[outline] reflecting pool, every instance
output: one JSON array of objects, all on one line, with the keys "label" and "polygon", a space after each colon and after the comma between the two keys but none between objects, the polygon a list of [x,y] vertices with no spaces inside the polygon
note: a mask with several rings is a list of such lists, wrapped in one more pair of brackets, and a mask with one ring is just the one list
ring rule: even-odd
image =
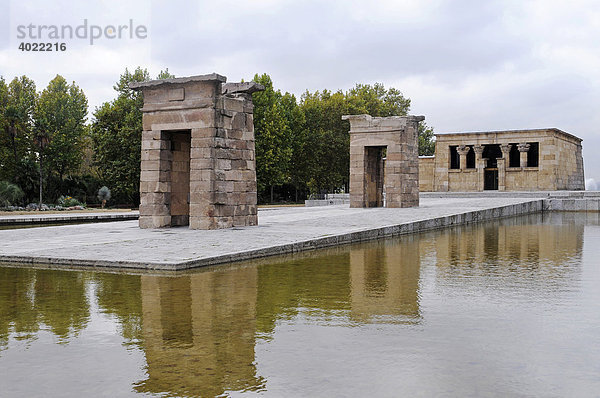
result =
[{"label": "reflecting pool", "polygon": [[264,396],[284,397],[515,396],[597,396],[600,389],[600,223],[598,214],[572,213],[546,213],[283,257],[175,274],[127,273],[0,267],[0,397],[158,396],[163,397]]}]

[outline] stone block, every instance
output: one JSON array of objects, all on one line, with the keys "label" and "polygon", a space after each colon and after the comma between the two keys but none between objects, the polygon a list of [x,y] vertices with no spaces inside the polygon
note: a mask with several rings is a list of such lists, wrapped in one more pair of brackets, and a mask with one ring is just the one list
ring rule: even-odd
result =
[{"label": "stone block", "polygon": [[215,158],[216,153],[214,152],[217,150],[210,148],[200,148],[192,147],[190,151],[190,157],[191,159],[204,158]]},{"label": "stone block", "polygon": [[204,109],[193,109],[182,111],[183,122],[195,125],[195,130],[207,128],[213,128],[215,125],[215,109],[206,108]]},{"label": "stone block", "polygon": [[228,193],[234,192],[234,181],[215,181],[214,184],[214,188],[215,192],[219,192]]},{"label": "stone block", "polygon": [[164,204],[152,204],[144,205],[140,204],[139,209],[140,215],[148,216],[152,216],[157,215],[164,216],[169,215],[169,209],[168,205]]},{"label": "stone block", "polygon": [[214,163],[216,169],[225,170],[231,170],[232,168],[232,161],[229,159],[216,159]]},{"label": "stone block", "polygon": [[170,143],[166,140],[142,140],[141,147],[142,150],[161,150],[170,149]]},{"label": "stone block", "polygon": [[214,210],[215,205],[211,203],[204,203],[198,204],[194,203],[190,203],[190,213],[191,217],[215,217]]},{"label": "stone block", "polygon": [[[232,193],[222,192],[214,192],[212,198],[214,204],[217,205],[224,205],[228,204],[228,202],[232,195]],[[224,215],[217,212],[216,214],[219,215]],[[233,211],[232,214],[230,215],[233,215]]]},{"label": "stone block", "polygon": [[[198,140],[207,139],[211,139],[215,137],[217,133],[217,129],[214,127],[206,127],[202,128],[192,128],[191,131],[192,146],[194,147],[199,146],[200,142],[193,140],[200,139]],[[213,141],[208,141],[211,142]]]},{"label": "stone block", "polygon": [[218,229],[229,228],[233,227],[233,217],[217,217],[216,220],[216,228]]},{"label": "stone block", "polygon": [[147,149],[141,151],[141,161],[150,161],[167,160],[171,160],[172,156],[171,152],[169,151],[157,149]]},{"label": "stone block", "polygon": [[215,178],[215,174],[213,170],[201,169],[200,170],[194,169],[195,170],[190,170],[190,182],[193,181],[211,181]]},{"label": "stone block", "polygon": [[190,195],[190,204],[196,204],[211,203],[215,204],[215,197],[216,193],[212,191],[201,191],[197,192],[191,192]]},{"label": "stone block", "polygon": [[190,216],[189,221],[189,225],[190,229],[200,229],[205,230],[216,229],[217,227],[214,217],[213,217]]},{"label": "stone block", "polygon": [[171,162],[167,160],[155,160],[151,161],[149,160],[147,161],[142,161],[141,166],[141,170],[151,171],[156,170],[169,170],[170,166],[171,166]]},{"label": "stone block", "polygon": [[588,198],[587,200],[586,198],[586,211],[592,212],[596,212],[600,211],[600,201],[597,199],[592,199]]},{"label": "stone block", "polygon": [[190,170],[213,170],[215,167],[215,160],[211,158],[192,158],[194,159],[190,159]]},{"label": "stone block", "polygon": [[148,192],[140,195],[140,206],[151,205],[164,205],[162,204],[168,205],[171,201],[171,192]]},{"label": "stone block", "polygon": [[170,181],[170,171],[152,170],[141,170],[140,175],[140,181],[143,182],[143,181],[150,182],[154,181],[159,182],[165,182]]},{"label": "stone block", "polygon": [[223,100],[223,109],[226,110],[236,112],[244,112],[244,100],[235,98],[228,97],[224,97]]},{"label": "stone block", "polygon": [[214,188],[213,181],[207,180],[203,181],[190,181],[190,193],[209,192],[213,192]]}]

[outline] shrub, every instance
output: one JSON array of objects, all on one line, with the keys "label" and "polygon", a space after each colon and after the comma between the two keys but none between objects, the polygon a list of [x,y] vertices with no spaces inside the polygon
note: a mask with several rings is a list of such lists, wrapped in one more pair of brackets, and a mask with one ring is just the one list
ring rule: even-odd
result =
[{"label": "shrub", "polygon": [[6,181],[0,181],[0,206],[7,207],[11,205],[16,204],[24,197],[24,193],[19,186]]},{"label": "shrub", "polygon": [[98,199],[102,204],[102,208],[104,208],[107,201],[110,200],[111,196],[111,192],[109,188],[105,186],[103,186],[99,189],[97,197]]},{"label": "shrub", "polygon": [[70,196],[60,196],[57,202],[59,206],[65,207],[82,206],[82,203],[78,200],[77,199]]}]

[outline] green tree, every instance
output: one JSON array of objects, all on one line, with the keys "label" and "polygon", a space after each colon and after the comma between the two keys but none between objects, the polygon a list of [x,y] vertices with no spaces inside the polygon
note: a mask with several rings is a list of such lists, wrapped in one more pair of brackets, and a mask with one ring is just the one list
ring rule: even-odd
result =
[{"label": "green tree", "polygon": [[429,156],[434,155],[435,151],[434,131],[432,127],[427,126],[425,122],[419,122],[418,136],[419,156]]},{"label": "green tree", "polygon": [[327,90],[313,93],[307,92],[303,94],[300,104],[305,116],[305,128],[307,132],[307,148],[305,152],[313,159],[305,164],[310,168],[305,171],[306,183],[312,193],[318,193],[322,191],[333,192],[338,189],[347,186],[349,179],[349,128],[347,124],[341,117],[348,112],[348,104],[345,94],[341,91],[333,93]]},{"label": "green tree", "polygon": [[308,143],[308,132],[305,127],[306,119],[303,111],[298,104],[294,95],[285,92],[281,99],[281,103],[285,119],[290,131],[290,147],[291,153],[288,170],[288,177],[285,179],[290,182],[294,188],[295,193],[294,202],[298,201],[298,195],[299,191],[307,191],[307,172],[311,167],[311,149]]},{"label": "green tree", "polygon": [[56,175],[62,188],[62,181],[66,175],[78,171],[83,158],[83,147],[86,131],[87,99],[84,93],[74,82],[69,85],[62,76],[57,75],[40,95],[34,111],[34,132],[40,164],[40,205],[42,193],[43,175]]},{"label": "green tree", "polygon": [[405,98],[400,91],[394,88],[386,89],[382,83],[376,83],[372,86],[368,84],[358,84],[346,93],[346,98],[348,102],[348,111],[352,114],[368,114],[374,117],[399,116],[407,115],[410,108],[410,99]]},{"label": "green tree", "polygon": [[156,80],[157,79],[159,80],[175,78],[175,75],[171,74],[168,69],[167,67],[165,70],[161,70],[157,76]]},{"label": "green tree", "polygon": [[[93,152],[93,161],[102,183],[110,188],[116,201],[126,201],[137,206],[139,202],[139,186],[142,124],[142,114],[143,98],[141,93],[129,89],[129,83],[151,80],[147,70],[138,67],[131,73],[127,68],[113,88],[118,94],[116,99],[110,102],[106,102],[95,110],[91,129]],[[158,79],[171,78],[175,77],[166,70],[159,72]]]},{"label": "green tree", "polygon": [[271,203],[273,199],[273,190],[275,186],[280,185],[286,182],[292,154],[291,143],[291,131],[285,116],[285,108],[282,102],[283,96],[279,90],[275,91],[270,76],[266,74],[261,75],[255,74],[253,81],[263,85],[266,90],[253,93],[256,163],[258,189],[263,192],[267,187],[270,191]]},{"label": "green tree", "polygon": [[25,76],[13,79],[8,87],[0,77],[0,144],[2,148],[0,152],[1,177],[21,185],[20,176],[24,173],[20,166],[25,157],[30,156],[32,140],[33,113],[37,98],[35,82]]}]

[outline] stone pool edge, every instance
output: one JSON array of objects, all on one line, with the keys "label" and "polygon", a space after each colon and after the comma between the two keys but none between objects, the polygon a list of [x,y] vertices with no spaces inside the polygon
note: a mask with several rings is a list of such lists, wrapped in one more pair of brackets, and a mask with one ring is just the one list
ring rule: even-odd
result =
[{"label": "stone pool edge", "polygon": [[56,224],[88,223],[122,221],[135,220],[139,218],[139,214],[136,210],[135,212],[109,213],[100,213],[94,214],[90,213],[64,214],[59,213],[55,214],[42,214],[10,216],[0,217],[0,226],[35,225]]},{"label": "stone pool edge", "polygon": [[428,231],[510,217],[554,210],[549,209],[543,198],[530,201],[485,209],[463,212],[450,215],[419,220],[403,223],[321,237],[295,242],[230,253],[222,255],[179,262],[159,262],[111,261],[81,259],[27,256],[20,256],[0,255],[0,263],[17,264],[35,266],[98,269],[122,269],[179,271],[202,267],[243,261],[271,256],[294,253],[336,246]]}]

